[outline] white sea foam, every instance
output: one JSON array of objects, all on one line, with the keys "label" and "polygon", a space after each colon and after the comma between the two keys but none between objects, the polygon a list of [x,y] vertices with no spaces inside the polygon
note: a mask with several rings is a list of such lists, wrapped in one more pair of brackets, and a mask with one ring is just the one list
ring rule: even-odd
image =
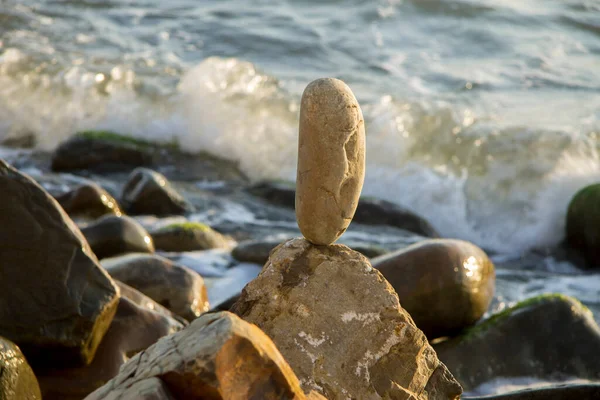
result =
[{"label": "white sea foam", "polygon": [[[517,253],[531,248],[555,244],[562,238],[566,208],[572,195],[583,186],[600,180],[600,162],[593,141],[580,132],[561,131],[494,125],[492,130],[487,121],[479,121],[475,111],[444,103],[403,103],[384,95],[379,102],[363,105],[367,132],[367,172],[363,193],[395,202],[422,215],[445,236],[470,240],[488,249]],[[109,129],[156,141],[178,140],[183,149],[193,152],[204,150],[238,162],[242,170],[253,179],[294,179],[297,159],[298,96],[288,93],[276,79],[258,71],[253,64],[235,59],[209,58],[187,71],[181,78],[176,90],[164,95],[152,96],[138,88],[136,74],[124,67],[116,67],[102,80],[82,68],[74,67],[62,75],[30,77],[31,84],[23,85],[23,76],[16,72],[28,58],[17,50],[6,51],[0,63],[5,71],[0,77],[0,130],[0,139],[26,134],[35,134],[40,148],[51,149],[74,132],[88,128]]]},{"label": "white sea foam", "polygon": [[482,384],[475,388],[467,392],[463,393],[463,397],[488,395],[501,394],[526,389],[541,388],[559,384],[578,384],[597,383],[585,379],[575,378],[575,377],[557,381],[550,381],[532,377],[512,377],[508,378],[498,378]]}]

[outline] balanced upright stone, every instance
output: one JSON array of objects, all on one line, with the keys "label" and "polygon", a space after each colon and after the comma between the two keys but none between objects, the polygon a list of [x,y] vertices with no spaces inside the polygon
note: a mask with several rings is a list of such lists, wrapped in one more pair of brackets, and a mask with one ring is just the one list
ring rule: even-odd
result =
[{"label": "balanced upright stone", "polygon": [[296,214],[299,227],[305,238],[316,245],[328,245],[333,243],[344,233],[351,221],[357,206],[364,179],[365,165],[365,138],[364,121],[360,107],[350,88],[342,81],[330,77],[314,81],[307,86],[302,96],[300,116],[296,203]]}]

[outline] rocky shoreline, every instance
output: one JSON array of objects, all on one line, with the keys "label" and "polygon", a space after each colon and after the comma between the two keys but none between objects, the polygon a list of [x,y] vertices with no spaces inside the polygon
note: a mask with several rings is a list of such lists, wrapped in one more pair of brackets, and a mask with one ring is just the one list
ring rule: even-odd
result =
[{"label": "rocky shoreline", "polygon": [[[310,305],[319,312],[306,321],[304,331],[321,329],[324,335],[280,336],[295,320],[285,315],[303,314],[301,277],[285,276],[292,283],[284,294],[295,300],[279,305],[277,322],[256,304],[271,304],[260,296],[276,294],[268,281],[254,280],[275,253],[280,255],[279,270],[294,256],[284,254],[278,245],[305,246],[289,240],[301,236],[294,214],[294,186],[284,182],[251,183],[233,163],[206,154],[189,155],[170,145],[159,145],[131,139],[111,132],[84,132],[61,144],[53,154],[22,150],[8,157],[0,166],[0,189],[4,196],[0,222],[0,263],[3,273],[0,308],[1,364],[6,373],[0,379],[0,388],[16,399],[104,399],[253,398],[321,398],[337,391],[312,380],[314,391],[306,390],[307,369],[288,359],[293,351],[309,359],[324,338],[334,335],[333,315],[339,311],[355,326],[357,353],[377,353],[370,328],[378,330],[372,309],[374,292],[360,293],[341,275],[324,276],[307,284],[313,292],[327,291],[328,284],[346,288],[348,297],[355,300],[356,315],[337,308],[339,304]],[[353,260],[365,260],[385,277],[416,324],[426,335],[443,364],[466,392],[496,378],[533,377],[553,383],[572,377],[600,382],[600,370],[596,362],[600,349],[600,330],[590,311],[573,298],[559,295],[537,296],[498,313],[497,283],[499,266],[492,255],[470,243],[442,238],[425,219],[394,204],[371,198],[360,198],[354,220],[339,242]],[[593,383],[548,388],[488,398],[527,399],[595,398],[599,389]],[[315,362],[341,364],[359,354],[337,354],[334,345],[317,349]],[[379,378],[400,367],[391,361],[369,370],[377,392],[383,390]],[[533,254],[500,270],[539,263],[545,256]],[[577,253],[565,246],[551,255],[577,261]],[[219,397],[243,389],[246,397]],[[594,256],[589,251],[580,257],[582,266]],[[448,393],[417,398],[453,398]],[[252,288],[241,290],[254,279]],[[578,247],[587,245],[577,238]],[[421,348],[430,348],[426,339]]]}]

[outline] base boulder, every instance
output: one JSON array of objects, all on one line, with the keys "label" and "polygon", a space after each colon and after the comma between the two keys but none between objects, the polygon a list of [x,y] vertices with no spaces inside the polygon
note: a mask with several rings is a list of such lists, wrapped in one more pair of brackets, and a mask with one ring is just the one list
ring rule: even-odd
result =
[{"label": "base boulder", "polygon": [[437,356],[424,334],[416,327],[409,314],[401,308],[396,294],[391,286],[364,256],[342,245],[316,246],[303,239],[292,239],[276,248],[259,276],[247,285],[238,301],[233,305],[232,310],[246,320],[257,325],[271,337],[298,377],[305,391],[315,390],[328,398],[393,399],[457,399],[463,390]]}]

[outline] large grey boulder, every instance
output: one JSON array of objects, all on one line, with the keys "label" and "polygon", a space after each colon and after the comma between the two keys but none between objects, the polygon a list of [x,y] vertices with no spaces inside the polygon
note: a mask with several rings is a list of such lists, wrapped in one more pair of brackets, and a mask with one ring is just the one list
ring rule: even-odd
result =
[{"label": "large grey boulder", "polygon": [[90,363],[115,314],[118,302],[118,290],[109,275],[102,269],[81,232],[52,197],[32,179],[0,160],[0,334],[17,343],[31,364],[82,365]]}]

